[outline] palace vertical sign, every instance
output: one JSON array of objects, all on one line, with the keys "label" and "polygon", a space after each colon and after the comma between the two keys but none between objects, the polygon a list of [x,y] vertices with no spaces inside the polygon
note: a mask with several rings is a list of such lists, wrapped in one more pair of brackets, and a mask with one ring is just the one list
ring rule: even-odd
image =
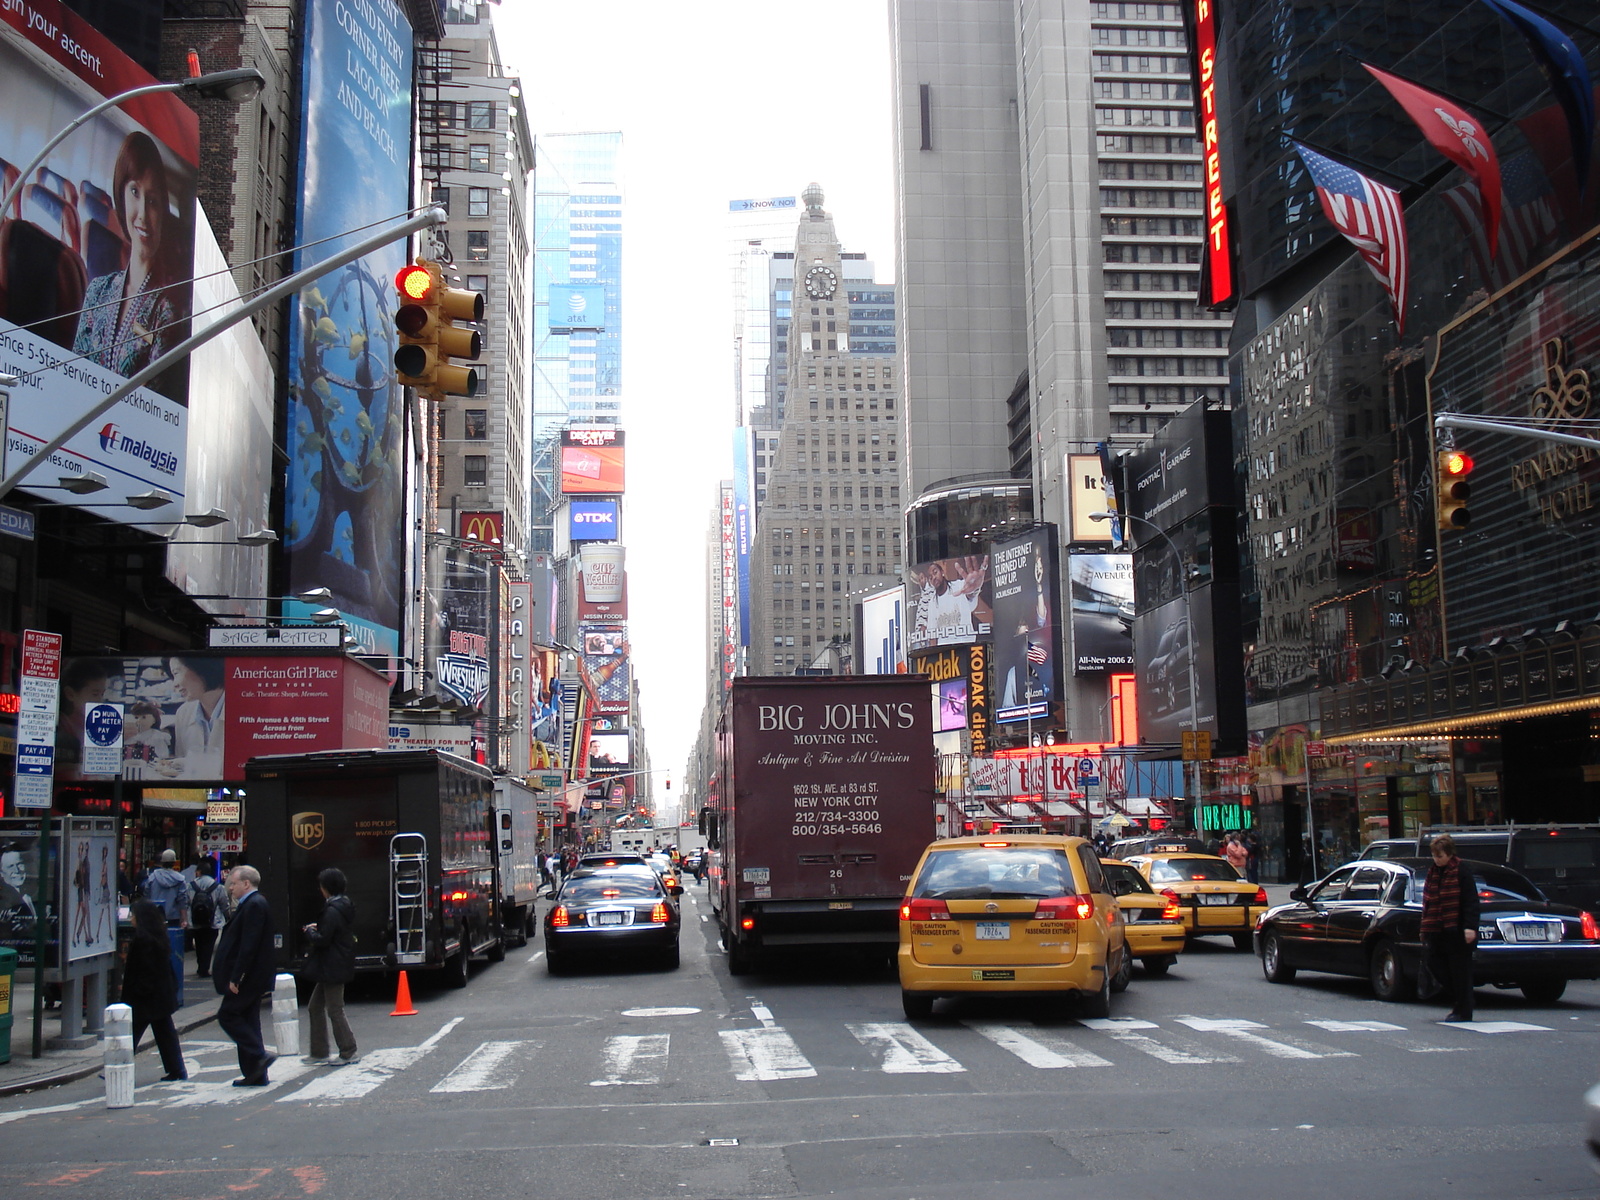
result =
[{"label": "palace vertical sign", "polygon": [[1230,303],[1235,299],[1231,267],[1231,251],[1227,212],[1223,198],[1220,165],[1220,150],[1216,100],[1216,0],[1194,0],[1195,45],[1198,79],[1199,112],[1202,136],[1207,225],[1207,267],[1204,301],[1211,308]]}]

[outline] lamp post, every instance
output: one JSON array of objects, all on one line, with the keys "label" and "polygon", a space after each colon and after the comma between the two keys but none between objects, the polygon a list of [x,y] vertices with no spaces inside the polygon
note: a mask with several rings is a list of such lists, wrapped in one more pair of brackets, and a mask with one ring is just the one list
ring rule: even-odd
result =
[{"label": "lamp post", "polygon": [[[1090,520],[1099,523],[1119,518],[1146,526],[1170,548],[1181,572],[1180,580],[1182,592],[1186,646],[1185,656],[1190,726],[1197,731],[1199,726],[1199,698],[1195,662],[1197,648],[1194,631],[1189,572],[1183,561],[1183,554],[1168,534],[1151,520],[1126,513],[1095,512],[1088,515]],[[1185,800],[1190,799],[1190,774],[1188,762],[1184,762]],[[1193,798],[1197,803],[1199,798],[1197,787]]]}]

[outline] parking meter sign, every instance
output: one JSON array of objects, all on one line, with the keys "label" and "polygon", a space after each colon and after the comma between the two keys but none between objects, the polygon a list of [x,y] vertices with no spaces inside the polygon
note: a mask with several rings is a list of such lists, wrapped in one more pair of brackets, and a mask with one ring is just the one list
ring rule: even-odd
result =
[{"label": "parking meter sign", "polygon": [[97,702],[85,708],[84,723],[83,772],[87,775],[118,775],[122,768],[124,719],[124,707],[121,703]]}]

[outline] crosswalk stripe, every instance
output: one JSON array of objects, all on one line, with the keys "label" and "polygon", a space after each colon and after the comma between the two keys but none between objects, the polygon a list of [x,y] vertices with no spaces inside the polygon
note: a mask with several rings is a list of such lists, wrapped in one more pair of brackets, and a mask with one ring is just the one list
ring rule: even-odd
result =
[{"label": "crosswalk stripe", "polygon": [[1240,1042],[1255,1046],[1271,1056],[1288,1059],[1319,1059],[1327,1057],[1357,1057],[1352,1051],[1314,1051],[1301,1045],[1293,1044],[1291,1037],[1281,1041],[1265,1038],[1252,1030],[1269,1028],[1261,1023],[1242,1019],[1180,1016],[1175,1018],[1178,1023],[1200,1032],[1215,1032]]},{"label": "crosswalk stripe", "polygon": [[1404,1032],[1406,1027],[1386,1022],[1367,1020],[1350,1021],[1328,1020],[1308,1020],[1304,1023],[1332,1032]]},{"label": "crosswalk stripe", "polygon": [[659,1083],[658,1072],[668,1056],[670,1043],[670,1034],[650,1035],[621,1035],[608,1038],[603,1053],[607,1074],[605,1078],[590,1081],[591,1086],[646,1085]]},{"label": "crosswalk stripe", "polygon": [[917,1073],[962,1073],[967,1069],[905,1023],[851,1023],[846,1026],[855,1038],[870,1049],[875,1049],[882,1053],[881,1070],[894,1074]]},{"label": "crosswalk stripe", "polygon": [[1044,1069],[1111,1066],[1110,1061],[1082,1049],[1064,1039],[1039,1031],[1027,1035],[1009,1025],[997,1022],[966,1020],[963,1024],[1033,1067]]},{"label": "crosswalk stripe", "polygon": [[1229,1055],[1198,1055],[1155,1040],[1139,1030],[1159,1028],[1155,1023],[1132,1018],[1084,1018],[1078,1022],[1085,1027],[1108,1034],[1112,1039],[1135,1050],[1172,1065],[1198,1065],[1239,1062],[1236,1057]]},{"label": "crosswalk stripe", "polygon": [[268,1073],[271,1082],[264,1088],[234,1088],[228,1079],[216,1083],[188,1084],[193,1090],[175,1098],[165,1106],[175,1108],[242,1103],[282,1089],[313,1069],[295,1059],[280,1059],[271,1066]]},{"label": "crosswalk stripe", "polygon": [[363,1097],[402,1071],[414,1065],[432,1050],[432,1046],[420,1045],[405,1047],[390,1047],[367,1052],[357,1063],[335,1069],[329,1069],[300,1090],[279,1098],[278,1103],[346,1101]]},{"label": "crosswalk stripe", "polygon": [[515,1056],[524,1049],[530,1052],[540,1047],[539,1041],[492,1041],[482,1043],[440,1081],[429,1090],[433,1093],[458,1093],[508,1089],[513,1085],[514,1077],[509,1068]]},{"label": "crosswalk stripe", "polygon": [[811,1077],[817,1074],[788,1033],[776,1026],[733,1030],[721,1030],[719,1034],[735,1071],[736,1078],[743,1081],[759,1081]]}]

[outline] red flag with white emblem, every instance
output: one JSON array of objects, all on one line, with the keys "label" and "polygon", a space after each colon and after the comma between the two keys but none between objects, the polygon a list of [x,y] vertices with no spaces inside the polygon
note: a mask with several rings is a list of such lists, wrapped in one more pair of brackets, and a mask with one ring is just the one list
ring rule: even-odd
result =
[{"label": "red flag with white emblem", "polygon": [[1412,83],[1363,62],[1366,70],[1391,93],[1412,119],[1433,147],[1473,177],[1483,205],[1483,218],[1491,257],[1497,253],[1501,206],[1501,176],[1496,152],[1482,122],[1457,105]]}]

